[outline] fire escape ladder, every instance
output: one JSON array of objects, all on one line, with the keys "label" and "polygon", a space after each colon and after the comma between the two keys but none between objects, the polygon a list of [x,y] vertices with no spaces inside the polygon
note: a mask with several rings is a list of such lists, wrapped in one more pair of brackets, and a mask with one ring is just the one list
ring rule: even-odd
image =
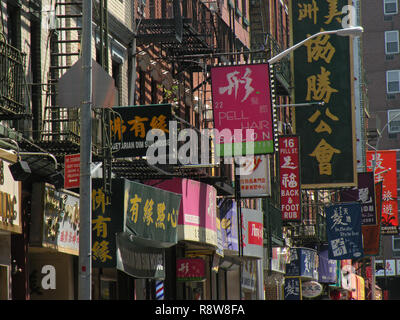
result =
[{"label": "fire escape ladder", "polygon": [[[77,61],[80,55],[81,41],[82,17],[82,1],[73,1],[65,0],[63,1],[56,1],[54,11],[53,19],[50,23],[50,63],[48,77],[48,83],[46,97],[46,102],[41,142],[42,141],[49,144],[53,143],[54,152],[59,154],[76,152],[79,148],[79,110],[76,108],[65,108],[58,106],[56,101],[57,91],[57,84],[62,75]],[[56,144],[57,143],[62,143],[62,147]]]}]

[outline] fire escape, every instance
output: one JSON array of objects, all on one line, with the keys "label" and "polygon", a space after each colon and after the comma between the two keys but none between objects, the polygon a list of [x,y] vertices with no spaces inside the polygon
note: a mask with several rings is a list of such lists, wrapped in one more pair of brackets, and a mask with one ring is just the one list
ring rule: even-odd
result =
[{"label": "fire escape", "polygon": [[[60,80],[77,62],[81,55],[82,13],[82,1],[65,0],[56,2],[49,20],[50,38],[50,64],[47,79],[46,103],[44,113],[41,135],[35,142],[38,146],[54,155],[59,163],[64,163],[64,155],[80,154],[80,118],[79,105],[66,107],[58,104],[58,84]],[[102,121],[110,115],[102,108],[93,108],[92,117],[92,129],[93,135],[92,148],[93,162],[103,162],[103,176],[105,181],[106,191],[111,189],[111,155],[109,151],[111,148],[109,136],[109,121]],[[106,22],[107,1],[101,1],[95,7],[95,18],[102,23],[100,27],[102,31],[101,46],[105,43],[108,33]],[[107,52],[105,48],[102,53]]]},{"label": "fire escape", "polygon": [[[174,81],[178,90],[180,108],[173,107],[173,112],[178,123],[184,128],[190,127],[196,129],[185,117],[185,113],[180,113],[176,110],[194,106],[195,112],[206,114],[206,110],[201,109],[207,105],[211,106],[211,92],[210,79],[207,79],[207,60],[200,61],[196,56],[211,55],[224,48],[217,45],[218,34],[217,29],[219,16],[200,0],[174,1],[160,1],[161,11],[150,8],[150,17],[139,17],[136,21],[137,30],[136,41],[138,52],[138,65],[140,69],[143,59],[149,59],[145,52],[147,48],[155,48],[160,54],[162,61],[170,67],[170,82]],[[131,161],[121,161],[113,162],[113,171],[116,175],[135,180],[158,179],[166,179],[174,177],[188,177],[209,183],[212,169],[208,168],[165,165],[149,166],[144,159],[135,159]],[[189,77],[195,78],[197,74],[201,74],[203,82],[193,88],[188,85],[185,73]],[[203,117],[203,122],[213,121],[211,117]],[[148,72],[153,72],[144,66],[143,71]],[[148,5],[156,7],[154,3]]]}]

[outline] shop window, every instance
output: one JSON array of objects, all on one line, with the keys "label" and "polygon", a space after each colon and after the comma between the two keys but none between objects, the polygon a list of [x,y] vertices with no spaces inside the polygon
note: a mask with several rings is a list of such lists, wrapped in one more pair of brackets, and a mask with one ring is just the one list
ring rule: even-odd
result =
[{"label": "shop window", "polygon": [[387,15],[393,14],[397,14],[398,11],[398,7],[397,0],[384,0],[384,14]]},{"label": "shop window", "polygon": [[399,32],[396,30],[392,31],[386,31],[385,34],[385,50],[386,54],[395,54],[399,53]]},{"label": "shop window", "polygon": [[400,236],[393,236],[392,239],[392,250],[398,252],[400,252]]},{"label": "shop window", "polygon": [[400,92],[400,70],[391,70],[386,72],[387,92],[388,94]]}]

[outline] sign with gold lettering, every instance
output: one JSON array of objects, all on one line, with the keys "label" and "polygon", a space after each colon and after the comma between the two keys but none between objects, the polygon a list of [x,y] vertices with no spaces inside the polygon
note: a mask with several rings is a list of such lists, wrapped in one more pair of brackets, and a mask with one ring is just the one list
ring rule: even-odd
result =
[{"label": "sign with gold lettering", "polygon": [[4,230],[16,233],[22,233],[21,218],[21,182],[15,181],[8,167],[13,163],[0,159],[0,230]]},{"label": "sign with gold lettering", "polygon": [[[333,34],[328,34],[316,37],[307,41],[304,45],[293,52],[292,67],[292,75],[294,82],[294,97],[295,103],[311,103],[320,102],[322,105],[311,105],[304,108],[295,108],[295,131],[302,141],[308,141],[302,146],[300,155],[302,188],[334,187],[357,186],[355,134],[352,70],[351,49],[349,37],[343,37]],[[333,1],[325,0],[292,0],[291,5],[292,36],[293,45],[321,31],[343,29],[347,20],[346,10],[341,10],[350,4],[348,0],[337,0]]]}]

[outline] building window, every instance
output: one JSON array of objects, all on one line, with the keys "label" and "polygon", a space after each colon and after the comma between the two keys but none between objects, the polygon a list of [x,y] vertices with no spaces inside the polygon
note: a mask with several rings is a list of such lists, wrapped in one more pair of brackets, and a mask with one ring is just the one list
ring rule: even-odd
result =
[{"label": "building window", "polygon": [[400,236],[393,236],[392,239],[392,250],[395,251],[400,251]]},{"label": "building window", "polygon": [[398,9],[397,0],[384,0],[384,14],[387,15],[392,14],[396,14],[398,13]]},{"label": "building window", "polygon": [[400,70],[392,70],[386,72],[387,92],[387,93],[391,94],[392,93],[396,93],[400,92]]},{"label": "building window", "polygon": [[396,133],[400,133],[400,109],[396,110],[388,110],[388,122],[389,124],[388,128],[388,132],[391,134]]},{"label": "building window", "polygon": [[399,53],[399,33],[396,29],[395,31],[386,31],[385,34],[385,50],[386,54],[395,54]]}]

